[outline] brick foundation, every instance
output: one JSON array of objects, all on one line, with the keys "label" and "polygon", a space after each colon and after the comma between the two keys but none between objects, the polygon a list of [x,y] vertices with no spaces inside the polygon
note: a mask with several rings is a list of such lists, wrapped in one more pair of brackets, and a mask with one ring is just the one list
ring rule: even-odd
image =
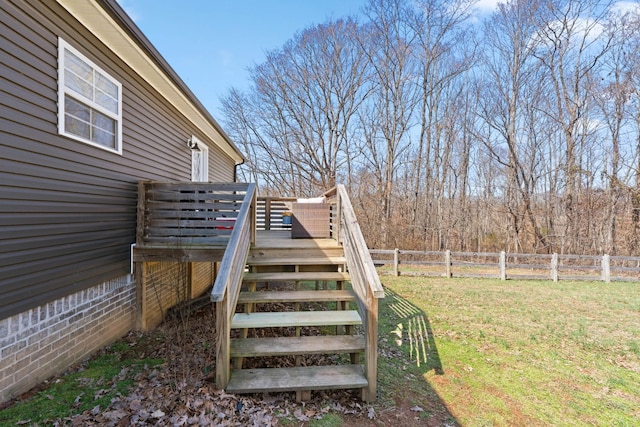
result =
[{"label": "brick foundation", "polygon": [[53,375],[59,374],[71,365],[84,359],[92,353],[118,339],[135,327],[135,287],[128,275],[99,285],[5,319],[0,320],[0,402],[6,401],[21,394]]},{"label": "brick foundation", "polygon": [[[145,263],[145,288],[137,287],[129,275],[99,285],[5,319],[0,320],[0,402],[4,402],[25,392],[50,377],[61,373],[71,365],[78,362],[137,328],[148,329],[155,327],[162,321],[168,309],[182,301],[202,295],[215,280],[216,263]],[[144,288],[144,305],[138,308],[137,292]]]}]

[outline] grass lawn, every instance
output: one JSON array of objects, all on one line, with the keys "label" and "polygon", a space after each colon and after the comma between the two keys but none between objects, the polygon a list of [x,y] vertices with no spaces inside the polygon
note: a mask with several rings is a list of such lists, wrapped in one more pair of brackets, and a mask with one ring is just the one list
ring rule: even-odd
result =
[{"label": "grass lawn", "polygon": [[452,423],[468,426],[509,425],[591,425],[628,426],[640,424],[640,283],[622,283],[526,281],[503,281],[488,279],[456,279],[382,276],[388,296],[381,303],[379,382],[382,404],[389,406],[400,399],[415,405],[419,415],[426,419],[437,414],[429,412],[446,407]]},{"label": "grass lawn", "polygon": [[387,298],[380,300],[378,387],[379,399],[370,407],[347,394],[313,394],[312,401],[295,405],[290,394],[278,396],[234,396],[215,390],[210,380],[214,369],[211,364],[214,321],[210,307],[194,313],[188,320],[168,321],[156,330],[145,334],[132,334],[104,350],[82,366],[52,381],[0,412],[0,425],[100,425],[107,421],[122,425],[174,425],[177,421],[198,425],[201,415],[216,425],[224,420],[234,425],[276,425],[313,427],[454,426],[577,426],[581,425],[640,426],[640,283],[563,282],[479,279],[456,279],[382,276]]}]

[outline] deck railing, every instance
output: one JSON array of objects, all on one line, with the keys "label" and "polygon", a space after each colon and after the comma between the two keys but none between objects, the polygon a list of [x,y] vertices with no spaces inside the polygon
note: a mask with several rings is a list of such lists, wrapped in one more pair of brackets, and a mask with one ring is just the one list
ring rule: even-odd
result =
[{"label": "deck railing", "polygon": [[138,209],[138,222],[136,244],[140,247],[226,247],[234,229],[234,224],[245,204],[246,194],[254,184],[238,183],[209,183],[140,181],[139,186]]},{"label": "deck railing", "polygon": [[246,263],[250,248],[255,242],[256,193],[255,184],[247,184],[247,189],[230,236],[226,251],[223,256],[218,274],[211,292],[211,301],[215,303],[216,309],[216,329],[218,335],[216,361],[216,386],[221,389],[227,386],[230,376],[230,333],[231,319],[235,312],[236,306],[242,283]]},{"label": "deck railing", "polygon": [[283,218],[285,217],[282,215],[291,210],[290,204],[298,199],[291,197],[257,197],[257,205],[256,226],[258,230],[291,230],[291,224],[284,223]]},{"label": "deck railing", "polygon": [[378,331],[378,299],[384,297],[384,292],[360,228],[347,192],[343,185],[339,185],[325,194],[335,206],[332,217],[332,233],[343,245],[349,271],[352,287],[357,296],[358,308],[363,319],[365,330],[365,372],[368,382],[368,388],[365,392],[364,400],[369,401],[375,400],[377,375]]}]

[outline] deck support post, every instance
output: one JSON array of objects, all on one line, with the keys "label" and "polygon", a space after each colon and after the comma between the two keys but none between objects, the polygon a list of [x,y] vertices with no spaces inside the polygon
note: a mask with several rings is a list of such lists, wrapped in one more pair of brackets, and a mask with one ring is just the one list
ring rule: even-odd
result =
[{"label": "deck support post", "polygon": [[297,391],[296,392],[296,402],[299,403],[304,402],[302,401],[307,401],[311,400],[311,390],[299,390]]},{"label": "deck support post", "polygon": [[225,389],[229,383],[230,375],[230,326],[228,308],[228,292],[223,299],[215,303],[216,313],[217,346],[216,357],[216,389]]},{"label": "deck support post", "polygon": [[147,262],[136,262],[134,268],[134,274],[136,286],[136,326],[138,330],[143,331],[147,330],[147,306],[146,297],[147,275]]},{"label": "deck support post", "polygon": [[367,402],[371,402],[376,400],[377,379],[378,336],[378,299],[374,297],[369,291],[367,297],[369,299],[368,304],[369,306],[366,312],[366,337],[365,360],[365,375],[368,382],[368,386],[364,391],[363,396],[363,400]]}]

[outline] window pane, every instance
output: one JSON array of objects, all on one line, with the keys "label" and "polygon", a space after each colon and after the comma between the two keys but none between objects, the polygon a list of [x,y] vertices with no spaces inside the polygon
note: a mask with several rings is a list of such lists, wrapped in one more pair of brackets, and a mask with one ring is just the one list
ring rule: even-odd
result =
[{"label": "window pane", "polygon": [[103,130],[98,128],[93,128],[93,141],[101,145],[114,149],[116,148],[115,138],[115,134]]},{"label": "window pane", "polygon": [[193,170],[193,181],[200,182],[202,181],[202,152],[198,151],[193,151],[192,158],[193,166],[192,164]]},{"label": "window pane", "polygon": [[92,140],[100,144],[111,148],[115,148],[115,139],[116,121],[105,115],[93,109],[92,122],[94,126],[93,131],[93,136]]},{"label": "window pane", "polygon": [[65,85],[69,88],[80,94],[90,100],[94,99],[93,98],[93,88],[91,84],[73,73],[67,70],[65,72]]},{"label": "window pane", "polygon": [[92,84],[93,84],[93,68],[88,64],[76,55],[68,50],[65,50],[65,68],[71,71],[78,76],[83,79]]},{"label": "window pane", "polygon": [[90,108],[68,96],[65,96],[65,114],[73,116],[85,122],[89,123],[91,115],[90,114]]},{"label": "window pane", "polygon": [[67,114],[65,117],[65,132],[79,136],[88,140],[90,137],[90,127],[89,123],[78,119],[75,117]]},{"label": "window pane", "polygon": [[99,112],[94,110],[93,113],[93,117],[92,124],[97,127],[103,130],[110,131],[108,132],[115,133],[115,126],[116,122],[109,117]]},{"label": "window pane", "polygon": [[118,86],[102,74],[96,71],[95,76],[96,74],[96,87],[106,94],[117,100],[118,96]]},{"label": "window pane", "polygon": [[101,90],[96,90],[96,100],[95,98],[96,103],[117,115],[118,112],[118,101],[109,95],[100,91]]}]

